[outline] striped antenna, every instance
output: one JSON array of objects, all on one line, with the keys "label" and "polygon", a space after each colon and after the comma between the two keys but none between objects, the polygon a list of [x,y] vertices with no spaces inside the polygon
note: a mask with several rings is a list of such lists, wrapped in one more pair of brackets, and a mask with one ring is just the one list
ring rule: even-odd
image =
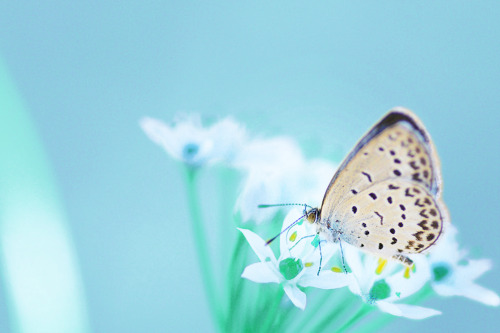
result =
[{"label": "striped antenna", "polygon": [[258,208],[267,208],[271,207],[288,206],[303,206],[309,208],[313,208],[313,207],[306,204],[292,203],[285,203],[283,204],[262,204],[258,205]]},{"label": "striped antenna", "polygon": [[268,245],[278,237],[282,234],[288,230],[303,218],[308,215],[306,214],[303,215],[288,226],[275,236],[267,241],[266,243],[266,247]]}]

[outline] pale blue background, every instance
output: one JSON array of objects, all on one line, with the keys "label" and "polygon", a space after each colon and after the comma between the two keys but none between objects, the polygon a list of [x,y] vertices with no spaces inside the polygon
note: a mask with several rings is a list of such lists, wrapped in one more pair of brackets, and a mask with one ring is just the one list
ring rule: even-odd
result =
[{"label": "pale blue background", "polygon": [[[29,5],[4,1],[0,6],[0,55],[5,61],[35,121],[58,177],[82,268],[92,327],[95,332],[143,332],[207,330],[210,326],[185,213],[184,190],[178,167],[144,136],[136,123],[144,114],[168,120],[179,111],[197,111],[211,118],[232,115],[247,126],[251,132],[268,135],[283,134],[295,136],[310,157],[326,157],[342,154],[388,109],[399,104],[413,109],[425,123],[434,138],[442,160],[446,198],[454,223],[461,229],[462,243],[476,255],[493,258],[496,267],[480,279],[481,284],[500,291],[500,172],[500,39],[500,2],[496,1],[348,1],[254,1],[246,4],[169,1],[72,4],[54,1]],[[445,315],[420,322],[401,321],[390,327],[397,332],[497,330],[499,310],[460,298],[429,301]],[[0,328],[7,329],[5,304],[0,300]]]}]

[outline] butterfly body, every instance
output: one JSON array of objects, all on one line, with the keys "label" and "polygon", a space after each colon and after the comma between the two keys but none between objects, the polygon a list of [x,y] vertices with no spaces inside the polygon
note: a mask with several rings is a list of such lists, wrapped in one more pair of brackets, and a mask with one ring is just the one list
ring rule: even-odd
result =
[{"label": "butterfly body", "polygon": [[333,242],[344,241],[361,249],[386,258],[395,258],[410,266],[411,262],[405,255],[425,252],[434,244],[442,233],[448,220],[447,210],[441,198],[442,185],[439,162],[435,149],[428,133],[415,115],[408,110],[401,108],[393,109],[375,125],[359,142],[341,165],[331,181],[326,191],[321,208],[309,210],[307,217],[310,222],[316,224],[318,233],[327,240]]}]

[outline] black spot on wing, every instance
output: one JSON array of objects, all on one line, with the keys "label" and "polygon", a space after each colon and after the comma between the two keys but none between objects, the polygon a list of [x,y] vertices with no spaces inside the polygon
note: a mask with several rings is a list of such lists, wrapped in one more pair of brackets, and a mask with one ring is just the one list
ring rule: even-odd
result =
[{"label": "black spot on wing", "polygon": [[362,172],[362,174],[366,176],[369,182],[371,183],[372,181],[371,175],[365,172]]},{"label": "black spot on wing", "polygon": [[409,164],[412,169],[417,170],[420,168],[416,163],[416,161],[411,161]]},{"label": "black spot on wing", "polygon": [[429,217],[426,213],[426,209],[424,209],[420,212],[420,216],[425,217],[423,218],[428,218]]},{"label": "black spot on wing", "polygon": [[427,227],[427,222],[429,221],[425,220],[422,220],[421,222],[416,225],[420,226],[422,229],[423,230],[429,230],[428,225]]}]

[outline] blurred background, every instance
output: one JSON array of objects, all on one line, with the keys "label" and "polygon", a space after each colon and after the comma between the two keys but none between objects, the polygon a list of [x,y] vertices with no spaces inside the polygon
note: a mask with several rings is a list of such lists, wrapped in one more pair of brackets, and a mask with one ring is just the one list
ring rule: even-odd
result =
[{"label": "blurred background", "polygon": [[[341,1],[254,1],[245,4],[227,1],[212,3],[189,1],[135,1],[79,3],[54,1],[33,3],[7,2],[0,3],[0,61],[33,125],[52,172],[64,214],[63,223],[74,258],[83,311],[82,320],[94,332],[131,332],[206,331],[212,328],[205,301],[186,212],[185,189],[178,165],[146,137],[137,123],[145,115],[169,121],[180,112],[197,112],[212,120],[229,115],[245,125],[251,134],[294,136],[309,157],[341,159],[363,133],[391,107],[400,105],[415,110],[430,131],[442,160],[446,202],[463,244],[474,256],[492,258],[495,268],[480,278],[479,283],[500,293],[500,178],[498,168],[500,161],[500,22],[500,3],[496,1],[466,2],[434,1],[381,1],[377,2]],[[499,311],[459,297],[433,300],[425,304],[443,311],[444,315],[422,321],[397,320],[388,332],[426,332],[487,330],[497,329]],[[7,284],[0,286],[0,332],[14,331]],[[10,117],[2,110],[1,122],[9,123]]]}]

